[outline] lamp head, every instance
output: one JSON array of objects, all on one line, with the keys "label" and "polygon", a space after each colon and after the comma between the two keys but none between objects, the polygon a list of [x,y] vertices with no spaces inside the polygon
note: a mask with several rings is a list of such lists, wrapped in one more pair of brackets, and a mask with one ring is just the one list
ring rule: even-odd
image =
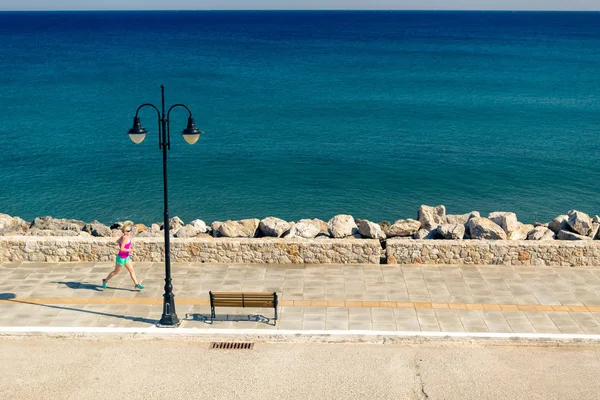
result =
[{"label": "lamp head", "polygon": [[129,135],[131,140],[136,144],[140,144],[145,138],[145,137],[148,132],[146,129],[141,126],[140,118],[136,115],[133,122],[133,126],[128,132]]},{"label": "lamp head", "polygon": [[188,144],[193,144],[197,142],[200,136],[203,132],[198,129],[195,124],[194,119],[191,115],[188,119],[188,123],[186,128],[183,130],[182,134],[185,140]]}]

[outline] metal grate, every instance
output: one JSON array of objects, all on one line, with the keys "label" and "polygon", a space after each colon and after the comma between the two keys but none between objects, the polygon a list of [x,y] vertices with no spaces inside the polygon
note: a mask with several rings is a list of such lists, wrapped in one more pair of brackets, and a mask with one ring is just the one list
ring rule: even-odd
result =
[{"label": "metal grate", "polygon": [[214,342],[212,343],[211,344],[210,349],[225,349],[246,350],[252,350],[254,346],[254,343],[242,342]]}]

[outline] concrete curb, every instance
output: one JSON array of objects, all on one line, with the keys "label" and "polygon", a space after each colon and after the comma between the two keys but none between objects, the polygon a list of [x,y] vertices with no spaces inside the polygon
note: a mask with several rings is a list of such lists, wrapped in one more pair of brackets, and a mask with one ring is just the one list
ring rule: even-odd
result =
[{"label": "concrete curb", "polygon": [[102,328],[80,327],[0,327],[0,338],[67,338],[100,339],[106,338],[154,340],[192,339],[204,342],[219,341],[246,341],[270,343],[369,343],[376,344],[399,343],[465,343],[495,345],[538,345],[543,346],[600,344],[600,335],[570,334],[506,333],[454,332],[375,331],[309,330],[285,330],[269,331],[261,330],[170,328]]}]

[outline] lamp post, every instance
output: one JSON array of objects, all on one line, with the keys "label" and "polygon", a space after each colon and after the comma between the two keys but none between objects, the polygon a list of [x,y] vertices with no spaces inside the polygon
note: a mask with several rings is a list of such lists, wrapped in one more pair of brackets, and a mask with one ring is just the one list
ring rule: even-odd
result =
[{"label": "lamp post", "polygon": [[139,106],[134,117],[133,126],[128,132],[131,139],[135,144],[140,144],[145,138],[148,131],[142,127],[139,115],[139,111],[145,107],[150,107],[156,110],[158,117],[158,131],[159,147],[162,151],[163,159],[164,212],[165,267],[165,282],[163,300],[163,310],[161,319],[158,325],[171,327],[179,325],[180,321],[176,313],[171,275],[170,256],[170,244],[169,221],[167,163],[167,152],[170,148],[170,113],[174,108],[181,107],[186,109],[189,114],[187,126],[183,131],[182,134],[187,143],[192,144],[196,143],[202,133],[195,125],[193,116],[189,108],[182,104],[176,104],[170,107],[165,114],[165,106],[164,85],[161,85],[161,109],[151,104],[147,103]]}]

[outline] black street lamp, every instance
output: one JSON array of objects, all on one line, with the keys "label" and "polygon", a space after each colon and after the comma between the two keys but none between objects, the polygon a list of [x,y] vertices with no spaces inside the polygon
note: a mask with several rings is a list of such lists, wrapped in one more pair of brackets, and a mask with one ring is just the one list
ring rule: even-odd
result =
[{"label": "black street lamp", "polygon": [[179,325],[180,321],[176,313],[171,275],[170,260],[170,245],[169,222],[168,195],[167,164],[167,152],[170,148],[170,113],[174,108],[181,107],[185,108],[189,114],[187,127],[183,130],[182,134],[187,143],[192,144],[196,143],[202,133],[195,125],[193,116],[189,108],[182,104],[176,104],[170,107],[165,114],[165,108],[164,85],[161,85],[162,106],[160,110],[152,104],[146,103],[138,107],[134,119],[133,126],[128,132],[131,139],[135,144],[140,144],[145,138],[148,131],[142,127],[139,116],[139,111],[145,107],[152,107],[157,111],[158,117],[158,125],[159,149],[162,149],[163,159],[164,207],[164,226],[165,248],[165,282],[163,300],[163,310],[161,319],[158,325],[171,327]]}]

